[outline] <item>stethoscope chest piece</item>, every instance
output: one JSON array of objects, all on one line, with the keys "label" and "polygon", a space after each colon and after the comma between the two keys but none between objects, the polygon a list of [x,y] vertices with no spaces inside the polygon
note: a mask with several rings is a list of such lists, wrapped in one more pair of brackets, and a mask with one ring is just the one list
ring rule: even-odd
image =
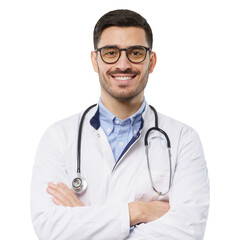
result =
[{"label": "stethoscope chest piece", "polygon": [[87,188],[87,183],[86,179],[82,177],[79,174],[79,176],[73,179],[72,184],[72,189],[74,192],[79,194],[84,192]]}]

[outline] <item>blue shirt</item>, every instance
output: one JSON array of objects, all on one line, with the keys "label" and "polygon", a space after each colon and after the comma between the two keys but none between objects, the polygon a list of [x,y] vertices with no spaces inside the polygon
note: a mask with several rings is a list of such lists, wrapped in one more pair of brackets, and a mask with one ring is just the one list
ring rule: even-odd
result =
[{"label": "blue shirt", "polygon": [[118,118],[113,114],[102,104],[101,99],[99,101],[99,117],[100,125],[107,137],[115,158],[116,163],[117,162],[121,155],[123,151],[134,137],[138,136],[139,134],[140,129],[142,125],[142,113],[143,113],[145,109],[146,103],[145,98],[141,106],[137,112],[130,117],[124,120],[122,120]]}]

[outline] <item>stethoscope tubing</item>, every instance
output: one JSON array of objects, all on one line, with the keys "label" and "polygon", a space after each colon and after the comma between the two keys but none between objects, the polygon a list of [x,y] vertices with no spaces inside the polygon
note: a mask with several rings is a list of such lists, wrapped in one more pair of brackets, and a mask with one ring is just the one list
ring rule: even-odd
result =
[{"label": "stethoscope tubing", "polygon": [[[155,117],[155,127],[149,128],[146,133],[145,135],[144,142],[148,168],[149,175],[153,190],[159,195],[161,196],[165,195],[170,191],[171,185],[172,170],[171,151],[171,143],[169,138],[166,132],[160,128],[158,126],[158,117],[156,109],[152,106],[150,104],[150,108],[153,110]],[[148,150],[148,140],[149,134],[153,131],[157,131],[161,133],[165,136],[167,143],[168,152],[169,160],[169,174],[170,172],[169,179],[169,185],[168,190],[164,193],[157,191],[157,190],[154,186],[154,185],[151,172],[149,157]]]},{"label": "stethoscope tubing", "polygon": [[[161,196],[166,195],[169,191],[171,187],[172,166],[171,159],[171,145],[170,140],[166,132],[158,127],[158,117],[157,112],[154,107],[150,105],[150,108],[153,110],[155,118],[155,126],[147,130],[147,131],[144,138],[144,142],[146,154],[148,169],[149,175],[153,190],[159,195]],[[153,131],[158,131],[164,135],[166,139],[167,143],[168,152],[169,158],[169,162],[170,170],[169,168],[170,173],[169,180],[169,186],[167,192],[163,193],[158,191],[157,190],[154,186],[154,185],[151,172],[150,164],[148,150],[148,138],[149,134]],[[82,184],[81,188],[76,188],[73,183],[73,191],[76,193],[81,193],[86,190],[87,186],[87,182],[85,178],[81,177],[81,147],[82,131],[84,120],[86,115],[91,109],[97,105],[98,104],[93,104],[85,110],[81,118],[78,134],[77,153],[77,176],[78,177],[73,180],[74,183],[74,180],[79,179],[84,183],[84,187]]]},{"label": "stethoscope tubing", "polygon": [[81,118],[80,124],[79,126],[78,137],[77,154],[77,173],[79,173],[80,175],[81,159],[81,147],[82,131],[83,125],[86,114],[94,107],[98,104],[94,104],[92,105],[86,109]]}]

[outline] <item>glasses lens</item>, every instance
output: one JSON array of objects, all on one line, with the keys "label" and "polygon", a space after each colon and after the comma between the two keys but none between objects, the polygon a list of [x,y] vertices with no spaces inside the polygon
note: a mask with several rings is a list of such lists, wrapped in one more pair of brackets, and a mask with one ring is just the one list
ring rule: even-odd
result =
[{"label": "glasses lens", "polygon": [[119,49],[114,47],[105,47],[101,49],[101,56],[104,62],[109,63],[113,63],[117,61],[119,57]]},{"label": "glasses lens", "polygon": [[144,61],[144,60],[146,56],[146,49],[144,47],[138,46],[132,46],[134,47],[130,47],[127,52],[128,57],[132,62],[139,63],[143,61]]}]

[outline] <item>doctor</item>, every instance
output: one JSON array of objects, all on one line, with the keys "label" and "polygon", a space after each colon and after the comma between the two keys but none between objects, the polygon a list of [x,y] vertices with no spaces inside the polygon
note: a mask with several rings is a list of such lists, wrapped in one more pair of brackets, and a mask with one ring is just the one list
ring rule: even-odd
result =
[{"label": "doctor", "polygon": [[[155,121],[155,114],[144,98],[144,90],[147,84],[149,74],[153,72],[156,62],[156,53],[152,51],[152,32],[150,26],[144,18],[135,12],[127,10],[116,10],[108,13],[99,19],[94,30],[94,50],[91,55],[94,71],[98,73],[101,89],[101,96],[98,105],[89,110],[84,119],[81,141],[81,176],[85,178],[88,184],[87,188],[82,194],[75,194],[72,190],[72,182],[77,176],[78,129],[82,117],[82,113],[73,116],[56,123],[47,129],[40,142],[33,169],[31,192],[31,206],[33,226],[39,239],[44,240],[78,240],[82,239],[89,240],[147,239],[178,240],[198,240],[203,239],[208,214],[209,196],[209,185],[206,164],[201,144],[197,133],[190,127],[168,117],[158,113],[158,126],[167,133],[171,143],[171,161],[172,173],[169,169],[169,159],[166,139],[161,133],[154,131],[149,134],[149,162],[152,181],[151,183],[144,144],[144,136],[149,128],[154,127]],[[160,191],[168,194],[160,195],[152,187]],[[171,187],[169,193],[169,179],[171,179]]]}]

